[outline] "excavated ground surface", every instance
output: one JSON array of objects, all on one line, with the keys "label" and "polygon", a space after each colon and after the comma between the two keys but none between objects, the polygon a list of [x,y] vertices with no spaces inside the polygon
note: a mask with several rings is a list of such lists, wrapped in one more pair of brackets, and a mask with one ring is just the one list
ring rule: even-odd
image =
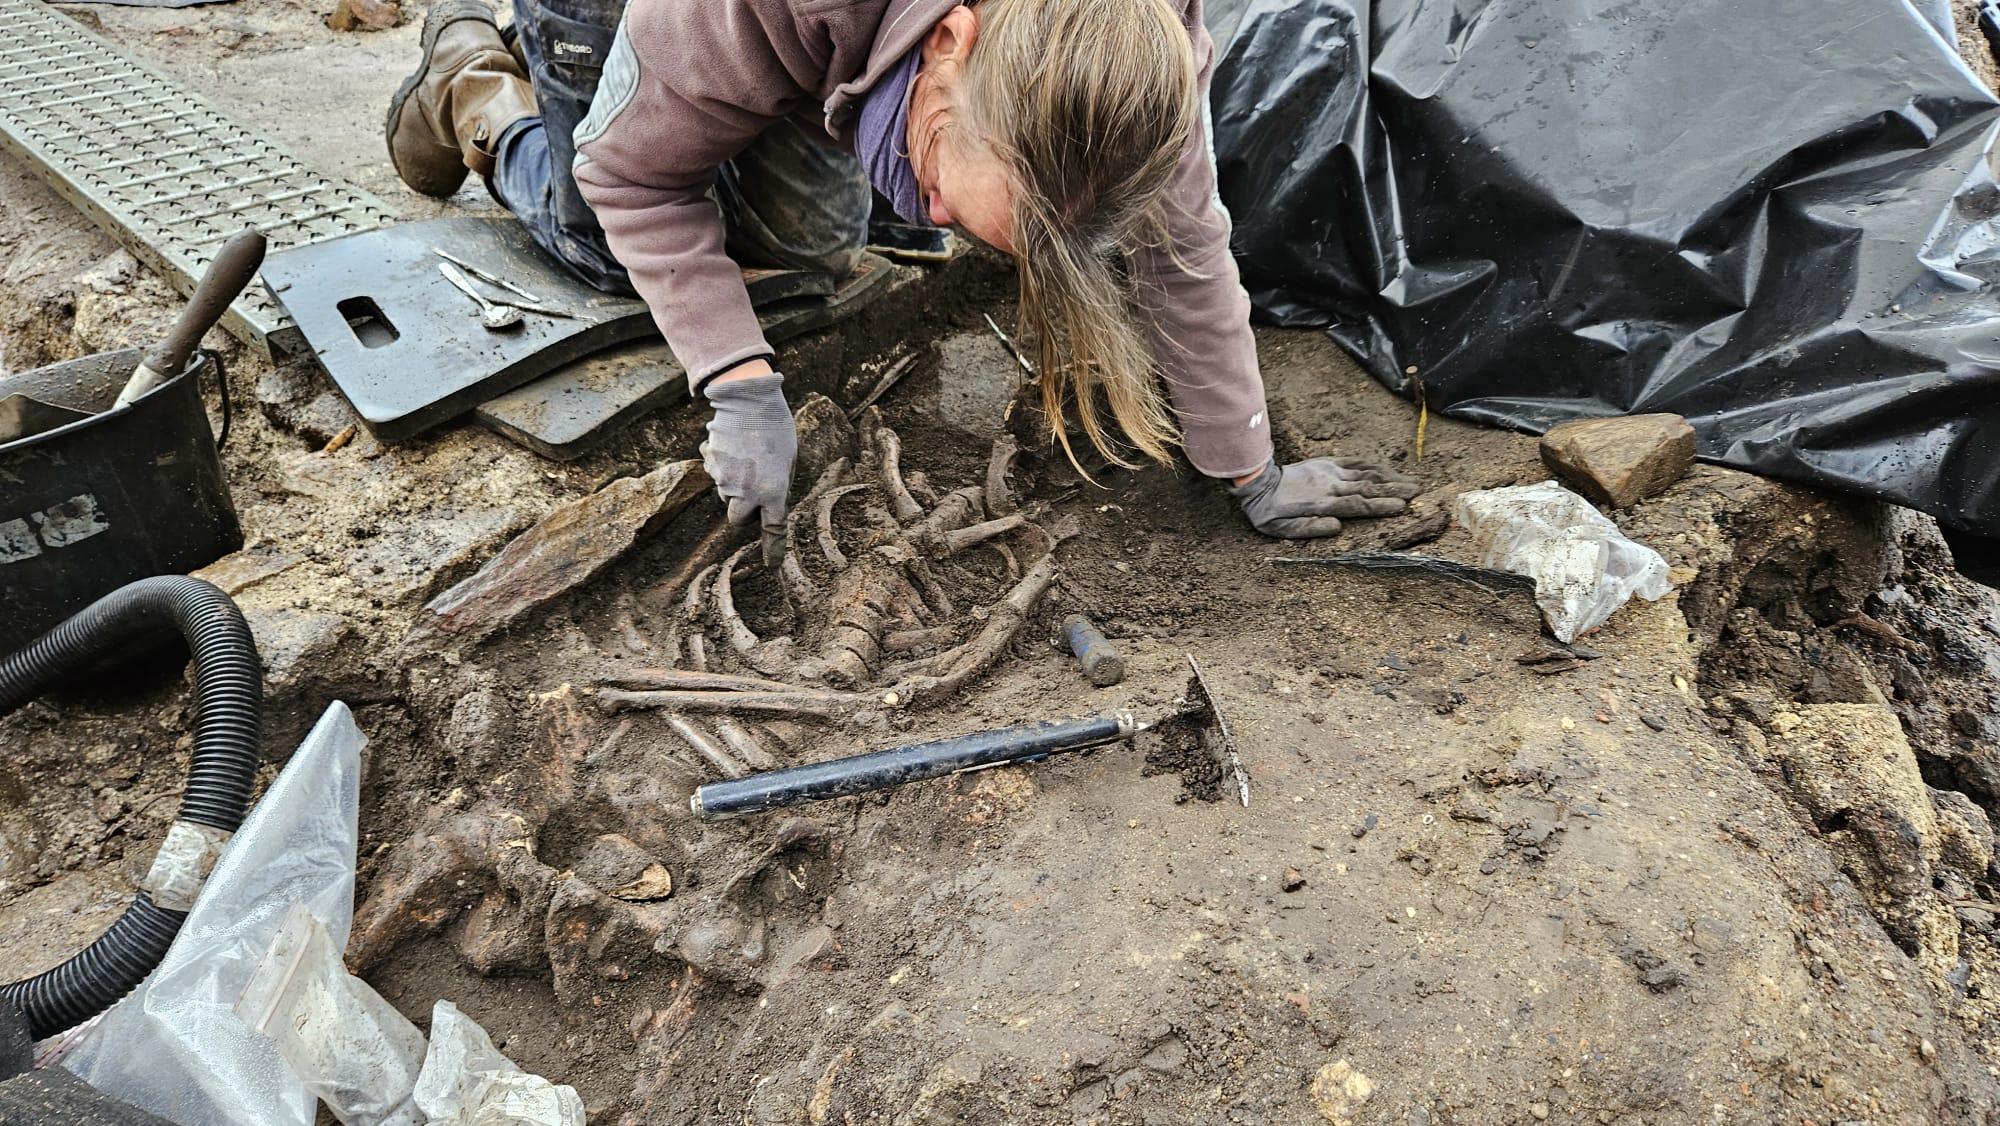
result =
[{"label": "excavated ground surface", "polygon": [[[330,699],[349,700],[372,741],[363,798],[361,920],[348,959],[415,1019],[452,997],[525,1066],[579,1086],[595,1122],[1993,1122],[2000,1096],[1991,810],[2000,810],[2000,639],[1993,593],[1958,577],[1928,520],[1706,467],[1618,520],[1676,566],[1676,595],[1628,609],[1586,642],[1595,658],[1527,665],[1544,645],[1532,606],[1470,587],[1271,559],[1401,547],[1464,559],[1443,518],[1458,491],[1543,479],[1532,439],[1435,420],[1418,462],[1412,413],[1313,333],[1259,332],[1283,453],[1376,456],[1418,476],[1427,490],[1406,517],[1355,525],[1333,544],[1285,545],[1249,533],[1219,490],[1182,472],[1102,473],[1100,490],[1045,459],[1016,475],[1021,492],[1082,529],[1060,549],[1061,578],[997,668],[949,704],[806,727],[783,757],[800,761],[1037,717],[1165,704],[1181,691],[1188,651],[1210,668],[1253,780],[1250,807],[1218,798],[1217,771],[1178,731],[1086,756],[725,824],[695,823],[684,799],[704,774],[657,714],[605,708],[596,681],[656,664],[677,600],[658,584],[716,518],[704,501],[583,590],[481,645],[396,647],[420,608],[558,505],[690,452],[696,419],[667,411],[588,458],[558,467],[470,425],[389,450],[366,438],[321,453],[346,418],[317,373],[234,358],[239,429],[224,457],[251,544],[215,572],[249,612],[269,666],[272,768]],[[0,973],[15,978],[72,951],[113,917],[170,819],[188,746],[185,687],[171,677],[112,694],[57,697],[0,723]],[[333,36],[305,6],[246,2],[185,12],[89,9],[113,34],[339,173],[403,202],[374,147],[375,112],[413,48],[414,25],[371,37]],[[913,469],[941,491],[980,480],[1014,371],[978,314],[1007,313],[990,269],[964,262],[852,324],[785,350],[794,383],[847,400],[901,353],[923,358],[883,406]],[[141,342],[173,309],[167,292],[13,163],[0,162],[0,287],[9,367]],[[1054,646],[1055,621],[1086,609],[1132,656],[1125,685],[1094,690]],[[988,552],[943,577],[962,610],[1005,589]],[[286,107],[271,75],[339,62],[342,87]],[[634,856],[672,874],[668,899],[617,898]],[[775,623],[775,585],[749,572],[737,592],[753,624]]]}]

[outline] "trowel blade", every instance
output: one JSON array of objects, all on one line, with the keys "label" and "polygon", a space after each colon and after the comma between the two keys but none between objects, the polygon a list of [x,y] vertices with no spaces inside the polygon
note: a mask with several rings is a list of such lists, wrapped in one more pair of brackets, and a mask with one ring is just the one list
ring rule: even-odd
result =
[{"label": "trowel blade", "polygon": [[1205,706],[1211,721],[1202,731],[1203,743],[1226,760],[1236,784],[1240,802],[1246,809],[1249,803],[1249,778],[1242,762],[1234,736],[1221,709],[1219,699],[1207,679],[1201,666],[1192,653],[1185,653],[1193,678],[1192,690],[1201,698],[1189,702],[1198,706]]}]

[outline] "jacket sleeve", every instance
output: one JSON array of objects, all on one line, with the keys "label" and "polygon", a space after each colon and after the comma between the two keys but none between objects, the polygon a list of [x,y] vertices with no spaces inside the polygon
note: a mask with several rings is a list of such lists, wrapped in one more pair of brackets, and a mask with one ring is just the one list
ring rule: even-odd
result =
[{"label": "jacket sleeve", "polygon": [[[1149,326],[1156,362],[1166,380],[1190,461],[1202,474],[1223,479],[1260,470],[1273,455],[1265,393],[1249,319],[1250,306],[1229,247],[1231,222],[1218,197],[1207,112],[1180,163],[1170,195],[1168,232],[1173,249],[1151,248],[1133,256],[1133,276]],[[1216,48],[1203,23],[1201,0],[1191,0],[1184,9],[1196,53],[1202,103],[1206,107]]]},{"label": "jacket sleeve", "polygon": [[694,385],[741,362],[770,355],[737,266],[725,251],[725,225],[710,191],[720,166],[800,103],[826,65],[825,43],[776,0],[633,0],[620,23],[590,111],[576,130],[575,181],[606,233],[608,242]]}]

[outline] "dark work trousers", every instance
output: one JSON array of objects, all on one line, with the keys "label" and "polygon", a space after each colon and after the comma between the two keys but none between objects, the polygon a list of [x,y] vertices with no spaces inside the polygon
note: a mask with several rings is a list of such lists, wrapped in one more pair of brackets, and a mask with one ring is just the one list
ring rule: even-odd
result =
[{"label": "dark work trousers", "polygon": [[[534,239],[588,284],[605,291],[631,295],[630,282],[572,176],[574,131],[589,109],[626,0],[513,0],[513,31],[527,66],[540,116],[515,123],[499,138],[492,193],[527,227]],[[742,266],[799,269],[844,277],[858,264],[865,242],[873,193],[859,161],[851,154],[810,137],[789,120],[770,129],[720,170],[712,192],[726,224],[728,250]]]}]

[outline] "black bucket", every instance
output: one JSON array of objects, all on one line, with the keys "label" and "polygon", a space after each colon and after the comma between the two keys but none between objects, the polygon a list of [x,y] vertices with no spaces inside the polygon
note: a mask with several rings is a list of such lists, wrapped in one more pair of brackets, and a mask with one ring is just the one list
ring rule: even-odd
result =
[{"label": "black bucket", "polygon": [[0,394],[19,393],[93,415],[47,432],[0,445],[0,654],[16,651],[104,595],[140,578],[192,572],[242,547],[242,536],[199,388],[205,376],[221,380],[221,361],[213,353],[198,352],[186,371],[121,410],[109,410],[141,355],[137,349],[95,355],[0,379]]}]

